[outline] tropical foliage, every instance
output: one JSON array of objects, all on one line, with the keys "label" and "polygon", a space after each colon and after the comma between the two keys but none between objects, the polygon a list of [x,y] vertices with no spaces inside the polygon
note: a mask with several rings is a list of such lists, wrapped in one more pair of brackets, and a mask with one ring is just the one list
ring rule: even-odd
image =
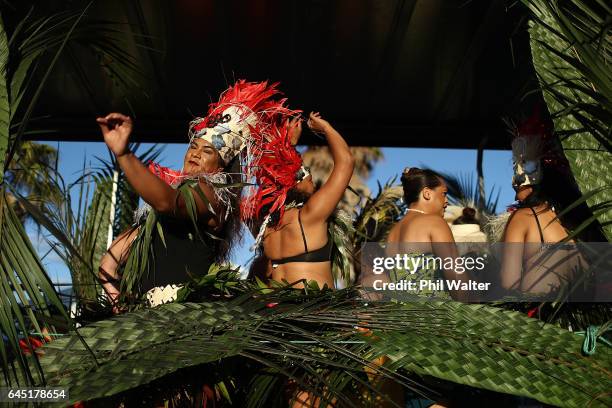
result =
[{"label": "tropical foliage", "polygon": [[[113,43],[114,29],[103,23],[83,25],[91,2],[76,11],[70,10],[49,16],[37,16],[35,7],[14,24],[8,36],[3,23],[6,8],[0,18],[0,167],[0,233],[2,244],[0,248],[0,271],[2,310],[0,317],[0,329],[3,335],[0,351],[5,384],[27,384],[40,383],[44,375],[35,358],[27,358],[20,352],[19,341],[31,350],[31,343],[27,334],[66,331],[72,324],[15,212],[14,197],[31,192],[24,188],[29,178],[46,177],[44,172],[21,174],[19,168],[27,157],[28,145],[23,146],[23,137],[28,135],[28,125],[33,117],[37,101],[67,47],[80,42],[86,43],[92,53],[98,56],[115,56],[117,62],[116,67],[127,72],[135,72],[129,56]],[[9,196],[8,182],[14,182]],[[38,151],[52,156],[51,151],[42,152],[38,146]],[[52,197],[61,198],[56,190]],[[19,156],[20,162],[14,162],[15,156]],[[18,200],[22,205],[28,200]],[[41,185],[45,190],[49,185]]]},{"label": "tropical foliage", "polygon": [[544,97],[577,183],[583,193],[594,192],[587,201],[595,217],[600,221],[609,241],[612,237],[612,173],[611,169],[612,149],[612,70],[610,66],[612,55],[612,39],[609,20],[612,10],[609,3],[602,1],[572,0],[566,1],[522,0],[531,12],[530,35],[533,60],[541,85]]},{"label": "tropical foliage", "polygon": [[[380,148],[370,147],[351,147],[350,149],[355,161],[355,167],[353,176],[349,184],[349,188],[344,195],[339,205],[339,208],[351,214],[355,208],[362,204],[363,197],[368,197],[370,193],[366,183],[371,171],[377,162],[383,158],[383,154]],[[316,185],[321,185],[329,176],[333,168],[333,159],[328,147],[324,146],[310,146],[302,154],[304,165],[310,168],[313,180]]]},{"label": "tropical foliage", "polygon": [[[40,208],[43,204],[52,202],[57,204],[61,202],[61,194],[54,187],[53,178],[56,172],[58,157],[57,150],[51,146],[29,141],[21,143],[14,158],[9,164],[5,174],[6,182],[29,202]],[[7,199],[22,222],[26,222],[29,216],[27,211],[11,193],[7,191]]]},{"label": "tropical foliage", "polygon": [[378,184],[378,191],[375,196],[367,195],[358,195],[361,204],[350,211],[342,210],[336,210],[334,216],[329,220],[328,227],[329,235],[334,244],[332,250],[332,271],[335,281],[343,287],[361,281],[361,254],[362,246],[369,242],[381,242],[385,240],[392,226],[399,221],[405,210],[403,199],[403,190],[401,186],[395,184],[395,177],[383,185]]},{"label": "tropical foliage", "polygon": [[469,207],[478,210],[480,216],[485,218],[495,215],[496,213],[499,200],[500,190],[497,190],[497,195],[495,188],[491,189],[488,196],[484,200],[480,199],[482,195],[478,184],[475,180],[472,175],[468,174],[453,175],[444,173],[440,173],[446,183],[448,190],[449,204],[463,207]]},{"label": "tropical foliage", "polygon": [[[578,351],[583,341],[582,337],[516,313],[481,305],[468,305],[452,302],[399,303],[365,301],[352,289],[334,291],[311,288],[296,290],[286,287],[271,289],[237,280],[236,272],[215,270],[215,279],[205,279],[189,289],[187,298],[198,299],[197,303],[173,303],[124,315],[87,326],[79,331],[94,352],[95,359],[73,338],[61,339],[47,345],[41,362],[50,385],[70,385],[72,401],[112,396],[190,366],[200,365],[199,373],[207,375],[211,385],[222,383],[228,398],[242,406],[282,406],[288,377],[300,388],[329,401],[336,400],[347,406],[364,406],[358,390],[377,392],[365,372],[387,378],[421,395],[438,398],[437,390],[420,385],[405,374],[416,373],[492,391],[525,396],[558,406],[602,406],[610,402],[607,390],[612,380],[609,374],[612,348],[598,348],[596,357],[583,357]],[[251,382],[233,382],[246,367],[253,368]],[[381,366],[372,362],[386,355],[389,361]],[[211,375],[223,371],[219,361],[229,361],[223,375]],[[241,364],[234,368],[230,357],[241,357]]]},{"label": "tropical foliage", "polygon": [[[21,223],[8,199],[8,183],[3,177],[21,147],[36,101],[68,43],[84,37],[95,53],[110,48],[109,54],[117,63],[113,69],[134,70],[128,58],[104,36],[104,24],[84,25],[87,8],[40,19],[29,16],[7,37],[0,21],[0,164],[4,167],[0,177],[0,330],[4,339],[0,345],[3,373],[1,384],[70,386],[70,401],[89,400],[123,403],[127,401],[156,403],[176,397],[181,381],[216,394],[238,406],[282,406],[301,389],[321,399],[322,404],[333,401],[346,406],[363,406],[372,401],[374,393],[387,400],[378,387],[379,379],[388,379],[418,395],[438,399],[442,389],[422,386],[423,376],[475,388],[538,399],[542,402],[562,406],[604,406],[612,404],[610,396],[612,349],[599,347],[595,355],[587,357],[580,354],[583,337],[517,313],[481,305],[467,305],[451,302],[412,303],[365,301],[353,287],[338,291],[322,290],[307,282],[303,291],[282,285],[272,288],[238,280],[236,272],[216,265],[200,280],[188,283],[179,295],[180,301],[95,322],[76,330],[47,277]],[[106,242],[125,227],[135,201],[113,163],[100,173],[85,172],[75,187],[83,206],[74,213],[68,188],[57,186],[67,207],[43,208],[32,205],[21,188],[13,187],[12,194],[54,236],[66,263],[70,266],[82,306],[103,302],[97,293],[94,269]],[[402,213],[401,188],[390,182],[373,198],[363,201],[355,221],[344,220],[344,231],[350,231],[348,249],[372,240],[381,241]],[[54,340],[35,353],[29,335],[49,332]],[[142,230],[142,235],[162,234],[152,214]],[[149,249],[144,239],[142,247],[133,247],[132,263],[142,259]],[[28,352],[20,351],[20,339]]]},{"label": "tropical foliage", "polygon": [[[610,33],[610,17],[612,9],[606,1],[577,0],[559,1],[535,0],[521,0],[530,11],[529,33],[532,57],[543,95],[574,177],[583,195],[565,210],[563,214],[586,202],[593,216],[585,220],[572,231],[571,237],[577,236],[595,223],[601,225],[608,241],[612,239],[612,72],[610,65],[612,54],[612,37]],[[610,320],[610,309],[608,304],[581,304],[560,302],[552,305],[547,304],[537,305],[538,315],[543,319],[576,329],[586,330]]]},{"label": "tropical foliage", "polygon": [[[51,248],[60,258],[70,271],[73,292],[73,298],[76,303],[75,315],[82,319],[88,320],[100,315],[108,314],[110,310],[101,289],[98,278],[98,266],[103,255],[116,235],[115,231],[122,232],[133,224],[133,215],[138,206],[139,200],[113,161],[99,159],[100,168],[91,170],[84,162],[80,177],[73,183],[67,184],[61,175],[57,173],[47,181],[49,188],[61,199],[55,200],[43,200],[36,205],[27,197],[18,196],[18,202],[50,236],[47,240]],[[143,162],[155,160],[162,151],[154,146],[138,156]],[[137,153],[139,146],[133,145],[131,150]]]},{"label": "tropical foliage", "polygon": [[[2,238],[0,253],[1,264],[0,268],[2,287],[0,294],[3,306],[0,324],[1,333],[8,338],[0,346],[4,378],[7,384],[30,384],[40,381],[44,375],[36,361],[27,360],[18,347],[19,341],[23,334],[35,331],[39,333],[45,328],[55,331],[55,325],[51,319],[51,315],[60,315],[62,319],[57,322],[65,328],[69,323],[69,319],[44,270],[21,224],[8,200],[4,175],[24,133],[26,124],[33,110],[34,105],[48,75],[44,77],[42,82],[36,87],[26,80],[36,57],[40,55],[45,44],[34,44],[42,39],[30,30],[30,41],[26,40],[17,43],[15,39],[25,28],[21,25],[11,37],[7,37],[0,20],[0,164],[2,168],[0,175],[0,231]],[[67,38],[74,29],[74,25],[83,17],[78,14],[67,29]],[[35,88],[33,96],[27,105],[23,96],[31,87]],[[49,34],[49,25],[43,25],[40,30],[44,34]],[[65,44],[64,40],[57,53],[57,57]],[[49,72],[58,58],[53,58]]]}]

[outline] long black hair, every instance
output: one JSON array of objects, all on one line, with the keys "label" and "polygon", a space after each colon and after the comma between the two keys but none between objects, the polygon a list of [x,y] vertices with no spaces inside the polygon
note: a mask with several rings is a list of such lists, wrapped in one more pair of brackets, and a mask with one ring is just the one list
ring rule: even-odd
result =
[{"label": "long black hair", "polygon": [[[240,203],[242,190],[242,186],[237,186],[230,189],[232,193],[230,200],[231,212],[228,214],[227,219],[222,219],[223,224],[219,232],[219,240],[214,240],[215,252],[215,261],[219,263],[225,263],[229,262],[234,248],[242,242],[241,208]],[[238,184],[242,181],[241,176],[241,168],[239,154],[223,167],[223,171],[228,174],[227,184]],[[223,211],[229,211],[226,207]]]},{"label": "long black hair", "polygon": [[405,169],[401,177],[401,181],[403,188],[405,205],[409,205],[419,200],[419,195],[424,188],[428,188],[433,189],[442,185],[442,177],[432,170],[413,167]]}]

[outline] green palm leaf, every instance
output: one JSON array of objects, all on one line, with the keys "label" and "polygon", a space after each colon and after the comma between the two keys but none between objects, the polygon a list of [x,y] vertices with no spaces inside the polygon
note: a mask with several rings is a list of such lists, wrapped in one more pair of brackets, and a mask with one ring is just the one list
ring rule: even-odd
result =
[{"label": "green palm leaf", "polygon": [[409,332],[375,332],[380,339],[375,347],[379,355],[390,355],[393,367],[401,367],[419,374],[428,375],[458,383],[505,393],[533,398],[545,403],[557,406],[579,407],[586,406],[608,406],[612,401],[609,391],[612,384],[610,369],[612,360],[612,348],[602,346],[597,360],[580,354],[583,338],[572,333],[527,317],[523,314],[481,305],[467,305],[451,302],[437,305],[455,324],[450,332],[442,332],[434,329],[426,335]]},{"label": "green palm leaf", "polygon": [[9,58],[9,46],[2,22],[0,17],[0,166],[2,170],[0,189],[0,234],[2,244],[0,248],[0,272],[2,308],[0,319],[0,332],[8,339],[0,344],[0,352],[5,383],[27,385],[44,380],[44,375],[36,360],[29,360],[24,357],[18,345],[21,338],[33,331],[41,333],[43,326],[52,333],[57,330],[49,321],[52,314],[58,314],[65,327],[59,329],[66,329],[69,319],[29,240],[22,226],[8,202],[4,182],[4,170],[10,160],[10,150],[14,149],[14,139],[10,136],[11,98],[7,84],[11,83],[8,70]]},{"label": "green palm leaf", "polygon": [[404,212],[405,206],[403,202],[403,188],[399,185],[394,185],[395,177],[387,182],[384,186],[378,185],[378,193],[373,197],[368,197],[363,206],[356,215],[355,225],[356,233],[354,245],[355,248],[360,248],[363,243],[370,242],[380,242],[385,240],[392,226],[400,219]]},{"label": "green palm leaf", "polygon": [[[10,110],[11,106],[9,102],[10,98],[9,94],[7,68],[9,57],[9,50],[8,43],[1,14],[0,17],[0,168],[4,169],[6,156],[9,146],[9,132],[11,111]],[[0,172],[0,183],[2,183],[4,179],[4,171]]]},{"label": "green palm leaf", "polygon": [[[0,16],[0,167],[2,171],[0,178],[0,304],[0,329],[3,339],[0,349],[4,384],[44,384],[44,375],[35,358],[25,358],[21,352],[18,341],[33,333],[40,333],[43,327],[52,333],[69,329],[72,324],[22,226],[8,202],[5,175],[15,153],[19,151],[22,137],[27,134],[36,103],[51,76],[54,67],[75,39],[88,43],[101,52],[109,48],[108,55],[113,55],[119,66],[130,66],[130,58],[111,39],[100,25],[94,26],[80,25],[89,7],[34,19],[32,10],[19,21],[14,22],[14,29],[7,38],[2,20],[6,15]],[[19,197],[20,203],[28,203],[32,211],[42,211]],[[126,72],[126,77],[133,77],[135,71]],[[57,226],[49,223],[50,230],[58,230]]]},{"label": "green palm leaf", "polygon": [[[353,289],[334,291],[289,291],[282,289],[266,295],[260,292],[247,292],[231,301],[173,304],[130,313],[83,328],[80,332],[96,356],[99,366],[90,360],[86,351],[72,336],[47,345],[41,363],[51,384],[70,386],[73,401],[111,396],[190,366],[205,364],[232,356],[243,356],[267,367],[257,382],[260,397],[272,394],[271,372],[292,376],[306,389],[310,389],[327,398],[336,398],[350,405],[350,394],[359,386],[367,386],[362,370],[376,356],[388,355],[391,360],[389,364],[372,370],[422,395],[433,395],[432,391],[412,382],[399,373],[399,369],[484,389],[532,398],[559,406],[603,406],[612,402],[612,397],[606,394],[612,385],[612,348],[598,348],[596,356],[586,357],[579,354],[583,338],[552,325],[545,325],[522,314],[482,305],[466,305],[454,302],[438,303],[365,303],[357,297]],[[356,325],[369,327],[375,335],[365,336],[354,329]],[[266,307],[270,302],[278,303],[277,307]]]},{"label": "green palm leaf", "polygon": [[[529,28],[533,61],[544,96],[575,178],[582,193],[612,186],[612,172],[610,168],[612,153],[612,72],[609,65],[612,54],[612,37],[609,32],[610,7],[603,2],[590,2],[579,0],[556,2],[541,0],[522,0],[532,13],[532,20]],[[608,238],[612,239],[612,211],[601,211],[597,218]],[[587,200],[588,206],[593,207],[612,199],[611,189],[607,189]]]},{"label": "green palm leaf", "polygon": [[[45,356],[41,359],[49,383],[69,385],[73,400],[100,398],[124,391],[185,367],[216,361],[229,356],[242,355],[288,373],[292,371],[290,366],[298,366],[304,370],[314,372],[323,367],[363,373],[363,366],[372,364],[358,355],[363,352],[364,342],[354,345],[333,345],[339,341],[360,340],[362,336],[351,327],[361,322],[370,322],[372,327],[380,327],[384,321],[372,322],[370,318],[360,316],[365,311],[346,302],[346,293],[328,291],[299,297],[285,296],[272,295],[233,302],[213,302],[174,304],[143,310],[93,324],[80,330],[80,334],[89,340],[89,347],[95,352],[99,365],[97,369],[82,345],[74,342],[73,337],[56,341],[45,347]],[[319,319],[328,322],[327,332],[304,328],[303,320],[307,318],[315,323],[319,312]],[[266,307],[269,302],[284,299],[292,302],[272,310]],[[404,327],[412,320],[413,329],[417,330],[426,323],[410,319],[410,314],[406,312]],[[111,378],[114,385],[109,388],[108,383]],[[309,377],[306,386],[315,379]],[[327,310],[333,304],[334,311]],[[401,384],[401,376],[395,376]],[[391,313],[385,313],[391,319]]]},{"label": "green palm leaf", "polygon": [[[70,326],[69,319],[64,308],[43,268],[41,263],[25,232],[23,226],[6,200],[6,195],[2,192],[0,199],[0,235],[2,244],[0,248],[0,295],[3,301],[0,319],[0,331],[8,339],[0,344],[0,351],[5,383],[14,385],[18,384],[25,385],[42,382],[44,376],[36,360],[29,360],[24,357],[18,345],[20,339],[32,332],[41,333],[43,327],[53,333],[58,330],[64,331]],[[54,327],[52,321],[59,321],[60,327]]]},{"label": "green palm leaf", "polygon": [[481,200],[477,181],[475,181],[472,174],[465,174],[455,175],[444,173],[439,173],[446,182],[448,189],[449,200],[451,204],[463,207],[469,207],[477,209],[483,213],[484,218],[492,216],[496,214],[497,206],[499,201],[500,191],[498,188],[495,195],[496,189],[492,188],[482,204],[479,204]]}]

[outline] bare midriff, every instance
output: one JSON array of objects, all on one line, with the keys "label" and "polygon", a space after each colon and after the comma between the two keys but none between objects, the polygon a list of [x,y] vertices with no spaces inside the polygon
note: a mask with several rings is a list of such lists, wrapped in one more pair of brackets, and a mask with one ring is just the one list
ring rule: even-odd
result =
[{"label": "bare midriff", "polygon": [[[313,280],[317,282],[321,289],[325,284],[332,289],[334,285],[331,272],[331,261],[326,261],[324,262],[295,262],[279,265],[273,269],[270,263],[268,273],[273,280],[281,282],[283,279],[290,283],[293,283],[302,279],[309,281]],[[303,283],[295,284],[295,288],[303,288]]]}]

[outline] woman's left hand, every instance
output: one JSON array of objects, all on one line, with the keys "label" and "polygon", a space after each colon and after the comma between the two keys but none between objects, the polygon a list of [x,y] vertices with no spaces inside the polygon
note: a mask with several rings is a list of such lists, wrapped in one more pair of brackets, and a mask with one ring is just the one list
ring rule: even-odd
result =
[{"label": "woman's left hand", "polygon": [[133,123],[131,117],[118,113],[111,113],[106,116],[97,118],[96,120],[100,127],[106,144],[115,155],[117,158],[129,152],[128,146],[129,138],[133,128]]}]

